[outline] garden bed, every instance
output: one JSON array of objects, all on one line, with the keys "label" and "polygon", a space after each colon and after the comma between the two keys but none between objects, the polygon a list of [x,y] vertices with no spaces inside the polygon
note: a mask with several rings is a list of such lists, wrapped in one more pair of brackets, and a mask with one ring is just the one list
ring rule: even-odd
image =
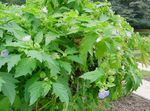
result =
[{"label": "garden bed", "polygon": [[107,111],[150,111],[150,101],[143,98],[134,94],[129,95],[131,96],[125,97],[123,98],[118,101],[117,101],[113,103],[112,102],[112,106],[110,110]]},{"label": "garden bed", "polygon": [[[134,94],[132,94],[127,97],[122,98],[119,100],[112,103],[112,106],[110,110],[107,111],[150,111],[150,101],[143,98]],[[144,78],[145,80],[150,81],[150,76],[148,76]]]}]

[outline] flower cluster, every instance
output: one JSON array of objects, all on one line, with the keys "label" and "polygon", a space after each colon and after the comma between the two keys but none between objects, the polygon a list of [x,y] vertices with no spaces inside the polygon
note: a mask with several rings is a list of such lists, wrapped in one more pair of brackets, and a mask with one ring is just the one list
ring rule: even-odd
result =
[{"label": "flower cluster", "polygon": [[109,91],[104,91],[106,90],[99,92],[98,97],[99,99],[103,99],[107,97],[108,95],[109,97]]}]

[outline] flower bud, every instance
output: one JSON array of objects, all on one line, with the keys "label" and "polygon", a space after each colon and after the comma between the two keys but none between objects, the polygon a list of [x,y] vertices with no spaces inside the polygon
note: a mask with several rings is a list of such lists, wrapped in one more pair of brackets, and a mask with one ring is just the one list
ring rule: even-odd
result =
[{"label": "flower bud", "polygon": [[9,55],[9,51],[6,49],[5,49],[1,51],[1,57],[7,57]]}]

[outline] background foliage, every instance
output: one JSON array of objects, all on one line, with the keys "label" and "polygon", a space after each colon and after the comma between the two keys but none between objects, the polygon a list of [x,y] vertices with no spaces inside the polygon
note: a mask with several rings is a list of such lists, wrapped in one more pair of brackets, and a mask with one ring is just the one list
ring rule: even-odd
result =
[{"label": "background foliage", "polygon": [[0,1],[4,3],[15,4],[21,4],[25,3],[26,0],[0,0]]},{"label": "background foliage", "polygon": [[[112,8],[115,12],[115,13],[120,15],[127,19],[127,20],[133,27],[138,28],[150,28],[150,21],[149,23],[150,19],[150,0],[107,0],[110,1],[112,4]],[[97,1],[103,1],[101,0],[94,0]]]}]

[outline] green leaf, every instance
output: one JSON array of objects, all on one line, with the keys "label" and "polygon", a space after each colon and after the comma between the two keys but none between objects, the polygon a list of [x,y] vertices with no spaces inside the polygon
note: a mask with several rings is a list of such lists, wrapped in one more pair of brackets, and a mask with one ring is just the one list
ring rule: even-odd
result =
[{"label": "green leaf", "polygon": [[91,32],[91,33],[86,34],[84,38],[82,39],[80,49],[80,56],[83,62],[83,65],[86,66],[87,56],[88,52],[93,48],[93,44],[95,43],[97,38],[98,38],[98,36],[95,32]]},{"label": "green leaf", "polygon": [[8,66],[8,72],[10,72],[12,68],[16,65],[17,65],[20,60],[20,55],[10,55],[8,59],[8,64],[7,62]]},{"label": "green leaf", "polygon": [[8,72],[10,72],[13,67],[18,63],[20,59],[20,55],[9,55],[9,56],[5,58],[1,57],[0,58],[0,68],[7,63],[8,67],[7,70],[8,68]]},{"label": "green leaf", "polygon": [[21,60],[16,67],[15,77],[18,77],[29,74],[32,74],[32,72],[36,67],[36,60],[34,59],[29,58],[25,58]]},{"label": "green leaf", "polygon": [[107,51],[107,46],[105,42],[105,41],[102,40],[102,41],[97,44],[96,47],[96,55],[98,59],[102,59],[100,58],[103,57]]},{"label": "green leaf", "polygon": [[15,23],[17,22],[10,22],[6,24],[5,25],[0,27],[1,28],[10,32],[20,31],[24,31],[23,30],[18,24]]},{"label": "green leaf", "polygon": [[59,36],[59,35],[53,32],[48,32],[45,36],[45,45],[48,45],[51,41],[56,40]]},{"label": "green leaf", "polygon": [[3,38],[3,32],[4,31],[0,30],[0,38]]},{"label": "green leaf", "polygon": [[48,82],[40,81],[36,81],[38,82],[34,82],[28,89],[28,90],[30,94],[30,105],[34,104],[38,99],[39,97],[43,97],[46,96],[49,91],[51,87],[51,84]]},{"label": "green leaf", "polygon": [[25,52],[27,56],[32,58],[35,59],[39,60],[41,63],[43,61],[42,54],[40,51],[32,50],[27,51]]},{"label": "green leaf", "polygon": [[[10,111],[10,106],[9,99],[6,97],[2,97],[4,98],[0,98],[0,111]],[[5,107],[4,108],[4,106],[5,106]]]},{"label": "green leaf", "polygon": [[61,102],[65,102],[68,103],[69,101],[68,91],[67,90],[63,84],[59,83],[53,83],[53,92],[58,98],[59,96],[59,98]]},{"label": "green leaf", "polygon": [[3,93],[3,94],[9,98],[11,104],[13,104],[13,103],[15,99],[16,94],[15,87],[16,89],[15,83],[17,82],[10,74],[6,73],[0,72],[0,76],[2,77],[5,82],[5,84],[4,82],[1,89]]},{"label": "green leaf", "polygon": [[5,82],[1,76],[0,79],[0,91],[1,93],[1,89],[2,87]]},{"label": "green leaf", "polygon": [[105,21],[109,20],[109,17],[106,15],[102,14],[100,18],[101,23],[102,22],[106,22]]},{"label": "green leaf", "polygon": [[7,63],[7,58],[0,57],[0,68]]},{"label": "green leaf", "polygon": [[41,31],[39,32],[38,32],[34,38],[34,42],[37,43],[41,43],[43,39],[43,32]]},{"label": "green leaf", "polygon": [[70,63],[62,61],[59,61],[61,67],[65,69],[68,73],[69,75],[71,73],[72,69],[72,67]]},{"label": "green leaf", "polygon": [[25,91],[24,96],[25,100],[27,103],[30,99],[30,96],[29,98],[30,94],[28,90],[29,87],[34,83],[40,79],[40,75],[39,74],[41,73],[37,73],[35,74],[34,74],[31,78],[27,80],[25,84],[25,88],[24,93]]},{"label": "green leaf", "polygon": [[81,58],[77,55],[69,55],[71,56],[67,56],[67,60],[68,59],[72,61],[77,62],[77,63],[82,64],[82,62]]},{"label": "green leaf", "polygon": [[54,60],[53,60],[51,56],[45,53],[42,54],[43,60],[44,61],[48,64],[45,65],[51,70],[51,74],[54,75],[58,74],[60,70],[60,69],[58,65],[60,65]]},{"label": "green leaf", "polygon": [[104,73],[102,69],[95,69],[97,70],[85,73],[81,76],[80,77],[86,80],[90,80],[91,83],[99,79],[102,79],[104,77]]}]

